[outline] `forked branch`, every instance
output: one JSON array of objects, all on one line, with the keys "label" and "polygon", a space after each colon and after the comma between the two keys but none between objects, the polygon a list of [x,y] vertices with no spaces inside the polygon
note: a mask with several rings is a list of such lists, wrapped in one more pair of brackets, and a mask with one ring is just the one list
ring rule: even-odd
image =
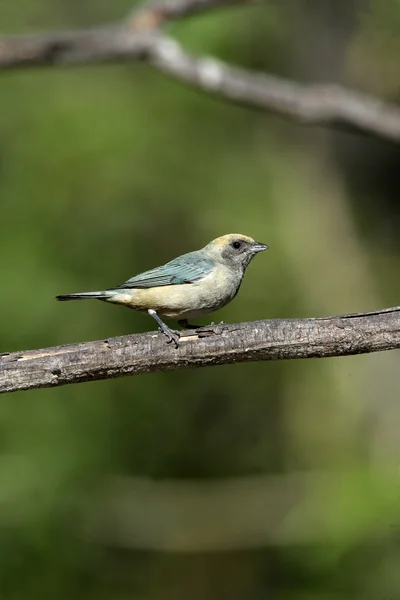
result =
[{"label": "forked branch", "polygon": [[186,52],[178,42],[163,33],[161,29],[167,22],[232,4],[249,5],[249,0],[162,0],[142,7],[119,24],[77,31],[48,33],[23,36],[0,37],[0,70],[45,66],[52,66],[131,61],[143,61],[170,77],[215,96],[222,100],[276,114],[305,124],[352,130],[394,141],[400,141],[400,108],[374,97],[331,84],[305,85],[267,74],[254,72],[232,66],[211,57],[195,57]]}]

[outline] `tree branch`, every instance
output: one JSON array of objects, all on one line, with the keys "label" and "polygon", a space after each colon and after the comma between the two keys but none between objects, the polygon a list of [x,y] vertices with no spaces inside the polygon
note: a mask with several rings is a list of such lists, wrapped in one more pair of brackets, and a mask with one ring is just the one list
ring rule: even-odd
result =
[{"label": "tree branch", "polygon": [[127,19],[116,24],[88,29],[72,31],[0,37],[0,70],[33,67],[54,66],[112,62],[146,59],[160,42],[169,39],[161,35],[160,27],[170,21],[231,4],[246,4],[251,0],[166,0],[146,4],[133,12]]},{"label": "tree branch", "polygon": [[136,29],[157,29],[164,25],[167,21],[176,20],[183,18],[212,9],[229,6],[233,4],[248,4],[253,3],[253,0],[165,0],[163,1],[148,3],[138,9],[136,7],[128,19],[130,26]]},{"label": "tree branch", "polygon": [[169,21],[237,2],[247,4],[249,0],[166,0],[142,8],[118,25],[79,31],[21,36],[0,37],[0,70],[32,67],[130,61],[144,61],[171,77],[226,101],[270,112],[309,125],[323,125],[334,128],[348,129],[395,141],[400,141],[400,108],[373,97],[330,84],[305,85],[273,76],[230,66],[213,58],[191,56],[175,40],[162,34],[160,27]]},{"label": "tree branch", "polygon": [[37,388],[50,387],[73,383],[146,373],[243,362],[351,355],[400,348],[400,306],[375,312],[311,319],[280,319],[202,328],[192,332],[183,332],[178,350],[166,343],[165,337],[157,333],[139,334],[37,350],[4,354],[0,356],[0,393]]},{"label": "tree branch", "polygon": [[172,77],[224,100],[240,105],[267,111],[307,125],[324,125],[336,129],[343,129],[376,136],[396,141],[400,141],[400,108],[386,103],[374,97],[352,91],[335,84],[320,84],[304,85],[278,77],[230,66],[213,58],[196,58],[183,51],[182,47],[173,40],[165,40],[163,45],[155,45],[147,58],[150,64]]}]

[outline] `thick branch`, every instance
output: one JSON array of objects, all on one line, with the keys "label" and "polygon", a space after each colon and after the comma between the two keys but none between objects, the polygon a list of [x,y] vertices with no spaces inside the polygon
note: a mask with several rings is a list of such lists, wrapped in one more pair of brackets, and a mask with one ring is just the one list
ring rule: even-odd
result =
[{"label": "thick branch", "polygon": [[369,313],[312,319],[278,319],[203,328],[194,332],[184,332],[178,350],[167,344],[163,335],[154,333],[126,336],[110,339],[0,355],[0,392],[15,391],[153,372],[253,361],[337,356],[358,354],[400,348],[400,306],[390,309]]},{"label": "thick branch", "polygon": [[[213,58],[196,58],[185,52],[176,41],[161,34],[159,27],[167,21],[236,2],[234,0],[168,0],[142,8],[120,25],[77,31],[0,38],[0,70],[13,68],[132,61],[144,61],[171,77],[216,96],[222,100],[274,113],[301,123],[349,129],[396,141],[400,141],[400,109],[373,97],[348,90],[336,85],[304,85],[269,75],[232,67]],[[245,0],[235,0],[243,4]]]},{"label": "thick branch", "polygon": [[83,64],[102,62],[116,62],[124,60],[137,60],[145,58],[158,44],[161,38],[160,27],[167,22],[216,8],[238,3],[245,4],[250,0],[164,0],[159,2],[148,3],[135,10],[126,21],[113,25],[82,30],[15,36],[0,37],[0,70],[13,68]]},{"label": "thick branch", "polygon": [[144,57],[156,37],[154,33],[142,32],[133,32],[126,27],[116,26],[110,26],[97,29],[21,36],[12,36],[0,38],[0,69],[4,70],[13,68],[84,64],[103,62],[120,62],[124,60],[138,60]]}]

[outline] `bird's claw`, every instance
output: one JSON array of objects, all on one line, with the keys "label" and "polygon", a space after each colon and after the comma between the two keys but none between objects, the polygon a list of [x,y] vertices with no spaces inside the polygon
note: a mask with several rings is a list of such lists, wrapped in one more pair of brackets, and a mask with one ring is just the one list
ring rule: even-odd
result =
[{"label": "bird's claw", "polygon": [[169,344],[173,342],[174,343],[176,348],[180,347],[179,346],[179,343],[180,335],[179,331],[170,329],[171,328],[165,327],[166,328],[159,327],[159,332],[164,334],[168,339],[167,343]]},{"label": "bird's claw", "polygon": [[222,320],[218,325],[213,322],[209,325],[201,328],[197,330],[197,333],[199,338],[208,337],[215,335],[219,335],[222,331],[222,329],[217,329],[221,326],[225,324]]}]

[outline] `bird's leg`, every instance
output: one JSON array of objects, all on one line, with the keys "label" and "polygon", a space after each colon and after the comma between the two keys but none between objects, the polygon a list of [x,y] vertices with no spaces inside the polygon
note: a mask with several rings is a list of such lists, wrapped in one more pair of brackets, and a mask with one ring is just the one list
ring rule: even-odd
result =
[{"label": "bird's leg", "polygon": [[159,325],[159,331],[165,335],[166,335],[168,339],[168,343],[174,342],[176,349],[179,345],[179,339],[180,335],[178,331],[170,329],[160,318],[157,314],[155,310],[151,309],[148,309],[148,314],[156,320]]},{"label": "bird's leg", "polygon": [[179,320],[178,323],[182,328],[189,329],[198,329],[199,327],[200,326],[193,325],[188,323],[187,319],[182,319],[184,320]]}]

